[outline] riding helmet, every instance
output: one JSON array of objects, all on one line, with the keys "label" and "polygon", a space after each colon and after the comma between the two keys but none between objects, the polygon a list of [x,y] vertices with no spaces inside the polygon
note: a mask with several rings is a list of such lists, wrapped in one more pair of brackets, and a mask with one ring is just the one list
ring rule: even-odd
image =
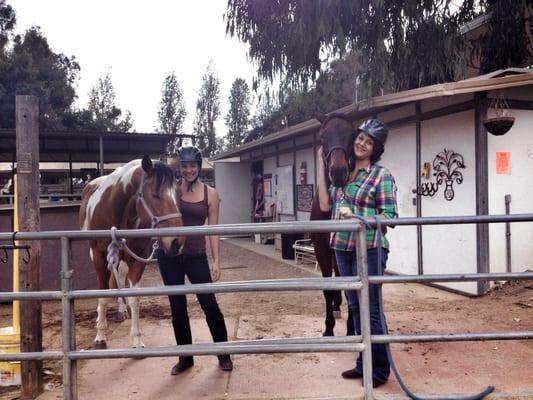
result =
[{"label": "riding helmet", "polygon": [[357,131],[360,132],[364,132],[372,138],[374,142],[374,148],[373,153],[371,157],[371,161],[375,162],[379,161],[384,151],[384,146],[387,139],[388,133],[388,129],[384,123],[377,119],[368,119],[362,123],[359,127]]},{"label": "riding helmet", "polygon": [[197,147],[191,146],[184,146],[179,149],[178,152],[180,162],[197,162],[199,166],[199,167],[201,171],[202,165],[202,156],[201,152]]},{"label": "riding helmet", "polygon": [[358,129],[359,132],[362,131],[367,134],[383,146],[384,146],[387,139],[388,133],[388,129],[384,123],[377,119],[368,119],[361,124]]}]

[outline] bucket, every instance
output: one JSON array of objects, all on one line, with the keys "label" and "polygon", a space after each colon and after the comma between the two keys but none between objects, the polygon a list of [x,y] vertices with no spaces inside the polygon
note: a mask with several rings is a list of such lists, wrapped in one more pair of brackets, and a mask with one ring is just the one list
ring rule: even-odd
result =
[{"label": "bucket", "polygon": [[[20,361],[0,361],[0,386],[4,386],[21,385],[21,370]],[[6,327],[4,328],[0,328],[0,353],[20,353],[20,335],[17,333],[13,333],[13,327]]]}]

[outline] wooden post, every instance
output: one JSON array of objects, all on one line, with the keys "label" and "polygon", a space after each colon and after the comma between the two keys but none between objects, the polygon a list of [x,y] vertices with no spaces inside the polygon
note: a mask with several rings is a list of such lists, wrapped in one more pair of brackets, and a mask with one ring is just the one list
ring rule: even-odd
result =
[{"label": "wooden post", "polygon": [[[38,99],[34,96],[16,96],[16,143],[17,159],[18,195],[16,199],[19,211],[19,231],[40,231],[39,182],[39,158]],[[21,352],[42,352],[42,328],[41,301],[21,301]],[[40,263],[41,245],[39,241],[18,241],[22,245],[30,245],[30,259],[28,263],[23,260],[27,258],[25,250],[20,251],[20,291],[40,291]],[[43,361],[21,361],[21,378],[22,384],[21,399],[35,399],[43,390]]]}]

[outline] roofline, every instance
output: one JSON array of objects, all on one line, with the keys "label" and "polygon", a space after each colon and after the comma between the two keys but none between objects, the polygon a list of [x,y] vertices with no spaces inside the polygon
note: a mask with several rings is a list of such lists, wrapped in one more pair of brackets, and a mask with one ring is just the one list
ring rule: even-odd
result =
[{"label": "roofline", "polygon": [[[533,70],[524,69],[521,73],[517,68],[509,69],[514,74],[501,77],[488,78],[496,73],[501,74],[508,70],[501,70],[485,75],[476,80],[468,79],[456,82],[442,83],[366,99],[333,111],[345,114],[354,120],[361,118],[389,107],[403,105],[408,103],[427,99],[508,88],[529,85],[533,85]],[[272,134],[260,139],[247,143],[236,148],[214,156],[210,159],[215,161],[239,155],[246,151],[265,144],[281,140],[288,137],[297,136],[320,128],[320,123],[315,119],[311,119]]]},{"label": "roofline", "polygon": [[[151,133],[112,131],[88,131],[66,130],[45,130],[39,129],[39,135],[42,136],[52,137],[61,136],[74,136],[78,138],[95,138],[102,136],[105,138],[129,137],[144,138],[196,138],[196,135],[184,134]],[[0,134],[14,135],[16,133],[16,129],[12,128],[0,128]]]},{"label": "roofline", "polygon": [[489,12],[489,13],[481,15],[468,22],[464,23],[459,29],[460,35],[464,35],[478,28],[486,23],[491,18],[492,12]]}]

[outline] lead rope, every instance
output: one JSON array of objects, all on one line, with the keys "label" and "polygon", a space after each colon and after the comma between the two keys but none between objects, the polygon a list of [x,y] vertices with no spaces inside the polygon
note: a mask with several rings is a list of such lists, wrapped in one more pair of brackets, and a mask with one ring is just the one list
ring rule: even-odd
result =
[{"label": "lead rope", "polygon": [[111,271],[116,271],[120,260],[119,252],[122,250],[131,256],[136,260],[143,263],[148,263],[153,261],[155,252],[158,249],[159,245],[158,241],[154,241],[152,248],[152,252],[148,258],[143,258],[134,253],[126,244],[126,239],[117,239],[116,232],[117,229],[114,225],[110,230],[112,239],[107,249],[107,253],[108,269]]},{"label": "lead rope", "polygon": [[[124,238],[119,240],[116,235],[116,228],[114,225],[111,229],[111,241],[107,248],[107,254],[106,258],[108,263],[107,269],[114,275],[118,290],[123,288],[123,287],[118,268],[120,261],[120,251],[124,250],[134,258],[140,262],[147,263],[153,260],[154,254],[158,247],[158,243],[156,240],[153,244],[153,250],[148,259],[145,259],[138,256],[128,247]],[[123,296],[122,297],[124,304],[128,304],[126,298]]]},{"label": "lead rope", "polygon": [[[122,286],[119,278],[118,267],[120,260],[120,250],[124,251],[136,260],[142,263],[148,263],[154,261],[154,255],[159,246],[158,241],[154,241],[151,254],[148,258],[143,258],[134,253],[126,244],[126,239],[123,238],[119,240],[116,235],[117,228],[114,225],[111,229],[111,241],[107,248],[107,254],[106,258],[108,263],[108,270],[113,273],[117,282],[117,286],[120,290]],[[140,182],[137,202],[141,204],[151,221],[151,229],[155,228],[158,224],[169,219],[183,217],[180,212],[168,214],[163,216],[155,216],[150,209],[144,198],[143,193],[144,179],[145,175],[143,171]]]},{"label": "lead rope", "polygon": [[[481,400],[495,390],[495,386],[489,386],[481,392],[473,395],[467,396],[423,397],[418,396],[411,391],[404,382],[394,362],[390,348],[390,343],[385,343],[388,358],[391,368],[401,388],[408,397],[414,400]],[[381,243],[382,239],[382,221],[376,216],[374,218],[376,222],[376,231],[378,247],[378,253],[377,257],[378,267],[378,275],[384,275],[382,260],[383,260]],[[383,327],[385,336],[389,334],[384,312],[382,291],[379,289],[379,303],[381,311],[380,315],[381,323]],[[363,217],[356,215],[351,215],[347,217],[356,219],[362,222],[367,229],[372,229],[370,223]]]}]

